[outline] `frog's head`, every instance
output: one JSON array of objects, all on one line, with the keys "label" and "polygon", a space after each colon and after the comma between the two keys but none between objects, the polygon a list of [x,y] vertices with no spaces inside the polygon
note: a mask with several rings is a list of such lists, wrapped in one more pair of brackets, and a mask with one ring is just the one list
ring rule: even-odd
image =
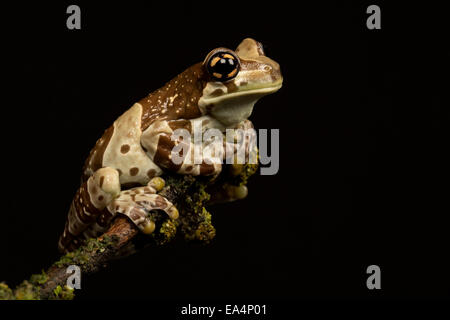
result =
[{"label": "frog's head", "polygon": [[198,102],[198,105],[203,114],[209,114],[226,125],[228,126],[236,124],[248,118],[250,115],[257,100],[263,96],[277,91],[282,85],[282,78],[279,65],[278,63],[265,56],[261,43],[249,38],[241,42],[235,51],[224,48],[219,48],[215,49],[208,54],[203,63],[203,67],[207,72],[209,77],[201,97]]}]

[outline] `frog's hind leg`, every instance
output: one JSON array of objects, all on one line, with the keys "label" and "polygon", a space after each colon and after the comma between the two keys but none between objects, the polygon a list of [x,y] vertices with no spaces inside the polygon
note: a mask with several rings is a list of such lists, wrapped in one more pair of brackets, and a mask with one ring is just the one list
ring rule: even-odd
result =
[{"label": "frog's hind leg", "polygon": [[58,247],[61,252],[74,250],[80,245],[83,238],[92,237],[96,236],[106,228],[109,213],[106,207],[120,192],[119,172],[112,168],[106,167],[98,170],[79,188],[71,204],[64,231],[60,238]]}]

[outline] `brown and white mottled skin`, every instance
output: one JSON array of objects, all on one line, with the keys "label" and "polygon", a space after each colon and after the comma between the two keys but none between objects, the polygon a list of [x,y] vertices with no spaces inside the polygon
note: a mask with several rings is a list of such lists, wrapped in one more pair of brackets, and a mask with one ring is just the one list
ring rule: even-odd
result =
[{"label": "brown and white mottled skin", "polygon": [[[186,143],[195,148],[192,141],[171,140],[172,133],[179,128],[183,128],[191,132],[196,124],[202,123],[202,129],[215,128],[224,133],[226,129],[252,127],[249,117],[255,103],[261,97],[276,91],[282,86],[282,78],[278,64],[264,55],[261,44],[247,37],[234,52],[224,48],[218,48],[210,52],[203,63],[195,64],[170,81],[163,87],[153,92],[136,103],[116,120],[105,132],[91,151],[85,163],[81,185],[74,198],[70,208],[64,232],[60,238],[59,249],[64,252],[71,251],[78,247],[83,239],[95,237],[105,231],[113,217],[118,213],[127,215],[143,233],[151,234],[156,226],[148,217],[148,211],[155,209],[162,209],[173,219],[178,218],[178,212],[174,205],[157,193],[164,185],[164,181],[159,177],[166,169],[180,174],[203,175],[215,175],[221,172],[222,163],[212,163],[207,161],[197,164],[187,160],[180,164],[175,164],[171,159],[172,148],[180,143]],[[209,57],[219,51],[232,54],[239,59],[240,67],[237,73],[233,72],[234,78],[228,81],[219,81],[210,74],[205,66]]]}]

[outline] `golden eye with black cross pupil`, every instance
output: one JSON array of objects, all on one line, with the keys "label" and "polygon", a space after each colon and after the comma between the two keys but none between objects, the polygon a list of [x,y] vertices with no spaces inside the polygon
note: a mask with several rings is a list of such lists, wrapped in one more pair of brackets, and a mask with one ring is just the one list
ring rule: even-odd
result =
[{"label": "golden eye with black cross pupil", "polygon": [[226,51],[219,51],[213,54],[209,58],[207,62],[207,71],[215,80],[223,82],[233,79],[238,74],[240,66],[239,60],[233,53]]}]

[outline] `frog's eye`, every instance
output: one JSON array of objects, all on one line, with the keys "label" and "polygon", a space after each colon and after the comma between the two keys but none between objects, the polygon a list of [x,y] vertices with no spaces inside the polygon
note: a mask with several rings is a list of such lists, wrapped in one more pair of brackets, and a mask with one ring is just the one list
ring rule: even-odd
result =
[{"label": "frog's eye", "polygon": [[208,56],[206,63],[206,67],[208,72],[215,80],[223,82],[233,79],[238,74],[240,67],[239,59],[232,52],[226,51],[218,51]]}]

